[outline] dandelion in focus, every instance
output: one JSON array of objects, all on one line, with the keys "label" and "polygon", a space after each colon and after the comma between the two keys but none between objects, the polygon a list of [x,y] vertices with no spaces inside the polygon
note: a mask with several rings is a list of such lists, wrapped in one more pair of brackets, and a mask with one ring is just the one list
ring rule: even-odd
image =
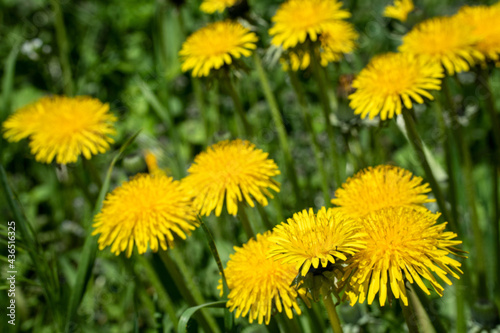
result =
[{"label": "dandelion in focus", "polygon": [[59,96],[42,97],[36,102],[20,109],[10,116],[3,124],[4,136],[8,141],[16,142],[28,137],[31,151],[37,162],[50,163],[54,160],[58,163],[64,164],[77,162],[78,156],[82,155],[88,160],[94,155],[106,152],[114,141],[110,136],[116,133],[114,126],[115,116],[109,112],[109,105],[101,102],[97,99],[86,96],[71,97]]},{"label": "dandelion in focus", "polygon": [[426,294],[431,295],[423,280],[427,280],[438,294],[442,297],[444,289],[436,279],[435,275],[450,286],[452,283],[447,274],[459,279],[461,263],[447,255],[462,252],[454,247],[462,243],[453,232],[445,231],[446,223],[437,224],[437,220],[440,214],[434,214],[427,210],[417,210],[405,207],[376,210],[359,221],[365,232],[366,248],[358,252],[350,259],[344,275],[346,279],[350,276],[349,284],[346,293],[353,306],[356,302],[363,303],[367,298],[368,304],[372,303],[378,293],[380,306],[384,306],[389,294],[388,286],[396,299],[401,299],[404,304],[408,306],[408,300],[405,283],[416,283]]},{"label": "dandelion in focus", "polygon": [[225,140],[212,146],[197,156],[188,171],[188,175],[183,181],[183,186],[194,195],[193,206],[203,215],[208,216],[214,209],[216,216],[220,216],[225,199],[228,213],[236,216],[238,209],[238,202],[246,201],[250,206],[254,207],[253,199],[265,207],[268,203],[267,197],[274,198],[269,189],[279,192],[279,183],[272,178],[280,174],[278,167],[274,161],[268,158],[268,154],[264,152],[248,141],[238,139],[233,141]]},{"label": "dandelion in focus", "polygon": [[285,264],[293,264],[297,272],[304,276],[309,272],[310,268],[326,267],[330,264],[335,264],[338,260],[343,261],[363,247],[363,242],[360,240],[362,235],[353,221],[338,213],[331,209],[326,210],[324,207],[315,214],[312,209],[302,211],[294,214],[292,218],[288,219],[287,223],[283,223],[275,227],[271,239],[273,243],[270,250],[270,257]]},{"label": "dandelion in focus", "polygon": [[441,64],[450,76],[457,72],[468,71],[470,67],[474,65],[477,60],[484,60],[484,55],[474,47],[479,39],[473,32],[472,28],[455,17],[437,17],[422,22],[413,28],[408,34],[403,37],[403,43],[399,48],[399,52],[408,53]]},{"label": "dandelion in focus", "polygon": [[[262,235],[258,234],[255,239],[251,239],[241,247],[235,247],[235,253],[231,255],[225,270],[225,274],[230,292],[228,298],[227,307],[232,311],[236,310],[236,318],[244,317],[249,313],[249,322],[258,321],[259,325],[265,320],[266,325],[269,324],[273,308],[277,309],[280,313],[284,310],[288,318],[293,318],[293,308],[299,316],[301,312],[297,300],[299,293],[291,284],[296,274],[293,264],[283,264],[267,257],[272,243],[269,238],[273,234],[269,231]],[[222,287],[220,283],[218,288],[222,291]]]},{"label": "dandelion in focus", "polygon": [[409,13],[414,10],[414,5],[412,0],[394,0],[393,5],[389,5],[385,7],[384,12],[382,16],[396,19],[402,22],[406,22]]},{"label": "dandelion in focus", "polygon": [[364,119],[367,115],[371,119],[378,115],[384,120],[392,118],[402,112],[403,106],[408,109],[412,108],[414,102],[421,104],[425,102],[423,98],[434,99],[429,90],[441,90],[441,79],[444,75],[441,66],[437,63],[426,60],[410,54],[388,53],[374,57],[353,81],[352,87],[356,89],[354,93],[349,96],[351,108]]},{"label": "dandelion in focus", "polygon": [[139,254],[144,254],[149,246],[154,253],[161,247],[164,251],[173,246],[175,235],[185,240],[187,235],[198,226],[195,210],[192,208],[190,195],[183,190],[179,182],[160,173],[150,175],[141,173],[123,184],[107,195],[100,212],[95,216],[93,225],[95,229],[91,235],[100,234],[98,241],[100,250],[111,245],[111,251],[117,255],[126,251],[127,258],[131,256],[135,243]]},{"label": "dandelion in focus", "polygon": [[179,54],[182,61],[182,71],[192,70],[192,76],[197,77],[208,76],[211,70],[217,70],[226,65],[230,65],[237,59],[250,56],[256,47],[256,43],[258,39],[255,33],[246,28],[239,23],[230,21],[223,21],[210,24],[191,34],[183,44]]},{"label": "dandelion in focus", "polygon": [[367,168],[359,172],[350,178],[339,188],[335,191],[335,198],[330,201],[337,206],[335,209],[348,216],[355,219],[365,216],[370,213],[384,208],[395,207],[409,207],[417,209],[425,209],[424,204],[435,201],[434,199],[430,199],[427,194],[431,191],[429,184],[423,183],[423,179],[414,175],[407,170],[395,166],[385,165],[379,165],[379,166]]}]

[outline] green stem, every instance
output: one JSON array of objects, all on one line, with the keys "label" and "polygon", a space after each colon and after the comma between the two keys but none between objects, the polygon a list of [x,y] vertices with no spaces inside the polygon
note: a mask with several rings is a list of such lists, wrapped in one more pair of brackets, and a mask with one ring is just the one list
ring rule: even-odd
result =
[{"label": "green stem", "polygon": [[240,98],[233,81],[228,73],[226,80],[226,84],[228,92],[233,101],[233,103],[241,123],[240,136],[247,138],[252,138],[252,130],[250,125],[248,121]]},{"label": "green stem", "polygon": [[245,208],[246,210],[245,204],[240,202],[238,205],[238,215],[242,224],[243,227],[249,239],[255,237],[255,234],[251,225],[247,214]]},{"label": "green stem", "polygon": [[333,295],[329,294],[327,296],[323,296],[323,302],[327,311],[330,322],[334,333],[343,333],[343,331],[341,325],[340,320],[336,311],[336,307],[333,302],[332,296]]},{"label": "green stem", "polygon": [[469,149],[465,141],[463,131],[458,119],[458,115],[452,99],[450,90],[447,82],[447,78],[445,78],[442,85],[444,94],[449,107],[452,121],[452,131],[455,135],[455,140],[462,157],[462,169],[464,177],[465,187],[465,192],[469,208],[475,246],[476,254],[475,271],[477,272],[478,280],[478,295],[479,299],[488,299],[486,271],[484,257],[485,259],[484,253],[482,232],[479,224],[479,220],[476,203],[475,189],[473,177],[472,162]]},{"label": "green stem", "polygon": [[342,183],[342,178],[343,170],[339,159],[339,155],[332,123],[331,125],[330,116],[332,113],[330,99],[326,88],[327,84],[324,72],[312,43],[310,48],[311,64],[313,72],[316,79],[321,103],[325,125],[331,148],[332,162],[335,170],[334,174],[335,186],[339,187]]},{"label": "green stem", "polygon": [[[500,222],[500,206],[499,183],[499,179],[500,175],[499,168],[495,167],[495,164],[499,162],[495,160],[492,164],[492,169],[493,183],[492,190],[493,208],[494,212],[492,214],[494,219],[493,224],[493,231],[492,231],[494,239],[493,240],[494,248],[493,252],[496,254],[495,269],[494,281],[500,281],[500,234],[499,230]],[[500,306],[500,284],[496,282],[495,287],[495,296],[498,308]],[[493,159],[500,159],[500,156],[493,156]]]},{"label": "green stem", "polygon": [[[193,281],[187,281],[187,277],[181,274],[182,268],[178,266],[166,251],[160,250],[159,254],[166,268],[183,298],[189,306],[197,306],[205,303],[198,288]],[[203,308],[200,312],[201,314],[198,318],[203,329],[207,332],[220,332],[214,319]]]},{"label": "green stem", "polygon": [[493,135],[495,142],[495,149],[497,156],[500,156],[500,121],[498,117],[498,114],[496,110],[494,98],[490,85],[489,76],[487,72],[487,68],[481,69],[480,77],[480,81],[483,86],[486,90],[486,108],[489,114],[492,128]]},{"label": "green stem", "polygon": [[207,145],[211,134],[211,126],[209,117],[206,106],[205,107],[204,97],[201,80],[193,77],[192,80],[193,88],[197,105],[200,113],[200,115],[203,121],[205,132],[205,145]]},{"label": "green stem", "polygon": [[426,295],[418,288],[418,292],[416,292],[412,285],[408,283],[408,294],[409,302],[413,304],[413,308],[415,312],[418,322],[418,327],[420,327],[423,332],[446,332],[446,330],[442,324],[439,316],[435,316],[431,319],[429,316],[429,311],[430,309],[429,302]]},{"label": "green stem", "polygon": [[329,206],[330,201],[329,184],[328,177],[325,170],[320,146],[315,133],[312,120],[303,91],[302,90],[295,72],[289,70],[288,73],[293,88],[297,97],[300,107],[301,112],[304,119],[306,128],[309,133],[310,139],[313,144],[313,150],[316,161],[322,180],[321,185],[325,202],[325,206]]},{"label": "green stem", "polygon": [[74,94],[74,85],[71,70],[69,58],[69,45],[65,26],[62,12],[59,0],[51,0],[52,5],[55,17],[55,25],[56,35],[59,52],[60,62],[62,71],[63,81],[63,90],[66,96],[71,96]]},{"label": "green stem", "polygon": [[416,152],[419,159],[426,174],[427,179],[430,184],[440,210],[442,214],[444,219],[449,222],[452,230],[456,232],[457,228],[454,220],[452,220],[447,208],[445,200],[440,187],[435,177],[427,159],[420,136],[418,133],[415,122],[407,109],[403,109],[403,116],[406,128],[408,139]]},{"label": "green stem", "polygon": [[302,193],[298,184],[298,178],[296,174],[294,162],[289,145],[285,127],[278,106],[276,99],[272,91],[269,81],[257,52],[254,52],[254,61],[262,88],[270,109],[272,117],[277,129],[279,141],[284,154],[285,162],[287,167],[288,177],[292,183],[293,191],[297,199],[299,198],[299,194]]},{"label": "green stem", "polygon": [[412,300],[409,296],[408,301],[408,306],[404,305],[404,304],[401,299],[402,298],[399,299],[405,321],[408,327],[409,331],[409,333],[420,333],[420,331],[418,325],[417,315],[416,315],[412,302]]},{"label": "green stem", "polygon": [[216,246],[213,236],[211,232],[200,216],[198,216],[198,220],[204,232],[211,252],[216,262],[223,281],[223,292],[224,296],[229,294],[229,290],[226,279],[223,266]]}]

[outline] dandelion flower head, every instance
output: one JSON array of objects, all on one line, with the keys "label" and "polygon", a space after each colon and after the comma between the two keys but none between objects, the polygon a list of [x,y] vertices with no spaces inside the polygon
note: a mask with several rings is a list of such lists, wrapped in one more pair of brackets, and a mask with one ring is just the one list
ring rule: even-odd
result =
[{"label": "dandelion flower head", "polygon": [[[265,324],[269,324],[273,307],[281,313],[284,309],[288,318],[293,318],[293,308],[299,316],[301,312],[297,302],[297,297],[302,295],[291,285],[297,273],[293,265],[281,263],[268,258],[269,249],[272,244],[269,238],[273,234],[269,231],[264,234],[259,234],[241,247],[235,247],[235,253],[231,255],[225,270],[225,274],[230,292],[228,298],[227,306],[232,313],[236,308],[236,318],[244,317],[248,314],[250,323],[257,320],[260,325],[265,318]],[[218,288],[222,290],[221,283]]]},{"label": "dandelion flower head", "polygon": [[120,186],[107,195],[100,212],[94,218],[94,228],[93,235],[100,234],[98,241],[100,250],[111,245],[111,251],[117,255],[126,250],[127,258],[131,256],[135,243],[139,254],[146,253],[148,246],[155,252],[161,247],[164,251],[173,246],[174,235],[184,239],[197,227],[196,213],[191,204],[191,197],[182,188],[179,182],[161,173],[157,173],[153,175],[140,174]]},{"label": "dandelion flower head", "polygon": [[211,70],[216,70],[225,65],[231,65],[235,59],[241,58],[242,56],[247,57],[252,54],[252,50],[256,49],[257,35],[239,23],[230,21],[222,21],[209,24],[190,35],[183,44],[179,54],[182,61],[181,71],[192,70],[192,76],[197,77],[208,76]]},{"label": "dandelion flower head", "polygon": [[[328,63],[340,61],[344,55],[353,52],[356,47],[356,41],[359,36],[351,23],[339,20],[332,23],[327,26],[319,37],[320,42],[319,53],[320,62],[322,66],[327,66]],[[290,52],[290,66],[292,70],[296,71],[300,69],[304,70],[310,65],[310,55],[308,51],[300,50]]]},{"label": "dandelion flower head", "polygon": [[389,5],[385,7],[383,15],[385,17],[393,18],[398,20],[402,22],[404,22],[407,20],[408,14],[414,10],[414,5],[412,0],[394,0],[394,1],[393,5]]},{"label": "dandelion flower head", "polygon": [[313,42],[317,40],[319,35],[327,28],[329,24],[334,23],[339,20],[351,17],[349,12],[341,9],[342,3],[336,0],[288,0],[280,6],[272,20],[275,25],[269,30],[269,34],[273,36],[272,45],[281,46],[286,50],[306,41],[307,36]]},{"label": "dandelion flower head", "polygon": [[410,207],[418,209],[424,208],[423,204],[436,201],[433,199],[429,199],[427,194],[431,191],[430,186],[426,183],[422,184],[423,179],[414,175],[410,172],[404,169],[394,166],[386,165],[380,165],[373,168],[369,167],[359,172],[345,182],[335,193],[335,198],[330,201],[337,206],[335,209],[352,218],[356,219],[365,216],[371,212],[390,207]]},{"label": "dandelion flower head", "polygon": [[346,293],[353,305],[357,302],[362,303],[367,299],[370,305],[378,292],[381,307],[385,304],[388,294],[388,286],[395,298],[402,300],[404,304],[408,305],[405,282],[416,283],[427,295],[431,294],[422,280],[427,280],[438,294],[442,297],[444,289],[436,279],[435,275],[450,286],[452,283],[447,274],[459,279],[461,263],[447,256],[461,251],[453,247],[463,242],[456,240],[456,233],[444,231],[446,223],[437,224],[437,220],[440,214],[434,214],[427,210],[417,210],[406,207],[382,209],[370,214],[360,221],[365,233],[366,248],[355,254],[350,260],[345,272],[344,278],[351,277]]},{"label": "dandelion flower head", "polygon": [[493,60],[499,60],[500,48],[500,5],[492,6],[465,6],[461,8],[456,16],[457,20],[461,21],[463,25],[469,26],[472,30],[472,34],[478,38],[475,48],[487,57]]},{"label": "dandelion flower head", "polygon": [[410,54],[388,53],[374,57],[354,80],[352,86],[357,90],[349,96],[351,108],[364,119],[367,115],[371,119],[378,115],[384,120],[392,118],[402,113],[403,106],[410,110],[415,102],[420,104],[424,102],[424,97],[433,100],[430,90],[439,90],[443,73],[442,67],[438,64]]},{"label": "dandelion flower head", "polygon": [[437,17],[422,22],[413,28],[408,34],[403,37],[403,43],[399,48],[399,52],[408,53],[440,63],[446,70],[449,75],[453,75],[456,72],[468,71],[470,66],[474,65],[477,60],[484,60],[483,54],[477,50],[475,46],[478,41],[478,37],[474,35],[471,27],[455,17]]},{"label": "dandelion flower head", "polygon": [[223,13],[226,8],[234,6],[238,0],[203,0],[202,4],[200,6],[200,10],[206,13],[211,14],[218,12]]},{"label": "dandelion flower head", "polygon": [[239,140],[226,140],[213,145],[197,156],[188,171],[188,175],[183,181],[184,187],[191,192],[194,197],[194,207],[203,215],[208,216],[214,209],[216,216],[220,216],[225,199],[228,213],[236,216],[238,209],[238,202],[246,201],[250,206],[254,207],[253,199],[265,207],[268,203],[267,197],[274,198],[269,189],[279,192],[279,183],[272,178],[280,174],[278,167],[273,160],[268,158],[268,154],[259,149],[256,149],[255,145],[247,141]]},{"label": "dandelion flower head", "polygon": [[76,162],[81,154],[88,160],[94,155],[106,152],[114,141],[110,136],[115,134],[114,123],[116,119],[114,115],[109,112],[109,105],[102,103],[97,99],[86,96],[70,97],[60,96],[42,97],[36,102],[18,110],[3,123],[4,137],[11,142],[16,142],[29,137],[31,153],[35,156],[36,162],[51,163],[54,159],[57,163],[64,164]]},{"label": "dandelion flower head", "polygon": [[345,260],[364,246],[360,239],[362,235],[353,221],[338,213],[331,209],[327,210],[323,207],[315,214],[312,209],[302,211],[294,214],[292,218],[288,219],[287,223],[283,223],[275,227],[271,239],[273,243],[270,252],[270,256],[274,259],[286,264],[293,264],[297,272],[304,276],[309,272],[311,265],[315,270],[319,267],[326,267],[329,263],[334,264],[340,260]]}]

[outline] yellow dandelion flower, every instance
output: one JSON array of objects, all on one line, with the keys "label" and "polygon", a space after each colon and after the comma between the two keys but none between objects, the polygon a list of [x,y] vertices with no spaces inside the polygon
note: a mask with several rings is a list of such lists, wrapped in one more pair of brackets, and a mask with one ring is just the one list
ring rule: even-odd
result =
[{"label": "yellow dandelion flower", "polygon": [[[330,63],[340,61],[344,55],[352,52],[356,47],[356,41],[359,36],[351,23],[343,21],[336,21],[326,26],[319,37],[320,42],[319,51],[318,49],[321,66],[326,66]],[[294,71],[306,69],[310,63],[310,56],[309,52],[302,50],[296,50],[289,53],[290,59],[290,68]],[[285,66],[285,71],[289,68]]]},{"label": "yellow dandelion flower", "polygon": [[473,6],[475,7],[465,6],[460,9],[456,17],[464,25],[471,27],[473,35],[478,39],[475,48],[492,60],[499,60],[500,48],[500,8],[499,4],[494,6]]},{"label": "yellow dandelion flower", "polygon": [[191,197],[182,188],[179,182],[159,173],[154,175],[140,174],[120,186],[107,195],[100,212],[95,216],[93,225],[95,229],[91,235],[101,234],[98,240],[100,250],[111,245],[111,251],[117,255],[126,250],[127,257],[131,256],[135,244],[140,254],[146,253],[148,246],[155,252],[161,247],[164,251],[173,246],[175,234],[184,240],[197,225],[196,214],[191,205]]},{"label": "yellow dandelion flower", "polygon": [[357,219],[365,216],[370,213],[384,208],[397,207],[425,208],[423,204],[436,201],[433,199],[429,199],[427,194],[431,191],[429,184],[426,183],[422,184],[423,179],[414,175],[410,172],[404,169],[394,166],[386,165],[380,165],[373,168],[369,167],[359,172],[345,182],[342,187],[337,189],[335,193],[335,198],[330,201],[337,206],[335,209],[352,218]]},{"label": "yellow dandelion flower", "polygon": [[456,254],[461,251],[453,247],[463,242],[455,239],[457,235],[452,232],[444,231],[446,223],[437,224],[437,220],[440,214],[434,214],[427,210],[417,210],[405,207],[382,209],[372,213],[360,221],[365,231],[366,248],[358,252],[350,259],[344,278],[350,277],[350,284],[346,292],[353,306],[356,302],[362,303],[367,299],[370,305],[378,292],[380,305],[384,305],[387,298],[389,285],[395,298],[402,300],[404,304],[409,305],[404,281],[415,282],[426,294],[431,294],[422,279],[427,280],[438,294],[442,297],[444,289],[435,278],[434,273],[448,285],[452,284],[447,274],[459,279],[458,273],[462,273],[459,262],[449,257],[448,254]]},{"label": "yellow dandelion flower", "polygon": [[211,14],[218,12],[223,13],[226,8],[234,6],[238,0],[203,0],[202,4],[200,6],[200,10],[206,13]]},{"label": "yellow dandelion flower", "polygon": [[434,100],[429,90],[440,90],[441,79],[444,75],[442,67],[438,64],[410,54],[388,53],[373,58],[354,80],[352,86],[356,91],[349,96],[351,108],[364,119],[367,115],[371,119],[380,114],[382,120],[390,119],[402,112],[403,106],[408,109],[412,109],[414,101],[420,104],[424,102],[423,97]]},{"label": "yellow dandelion flower", "polygon": [[408,14],[414,10],[414,5],[412,0],[394,0],[394,1],[393,5],[389,5],[385,7],[383,15],[385,17],[393,18],[398,20],[404,23],[407,19]]},{"label": "yellow dandelion flower", "polygon": [[252,198],[265,207],[268,203],[267,197],[274,198],[267,188],[279,192],[279,183],[271,178],[281,173],[274,161],[268,158],[268,154],[257,148],[250,142],[238,139],[233,141],[225,140],[213,145],[197,156],[188,171],[188,176],[183,179],[183,184],[194,196],[193,206],[199,210],[201,215],[209,215],[214,209],[216,216],[220,216],[225,198],[228,213],[236,216],[238,209],[238,202],[246,201],[250,206],[255,207]]},{"label": "yellow dandelion flower", "polygon": [[80,154],[89,159],[94,155],[107,151],[110,147],[110,143],[115,142],[108,136],[116,133],[113,124],[117,119],[109,111],[109,104],[102,104],[99,100],[85,96],[81,96],[72,98],[63,96],[42,97],[36,102],[22,108],[9,117],[3,124],[4,137],[11,142],[16,142],[29,136],[31,152],[39,162],[50,163],[55,159],[57,163],[64,164],[76,162]]},{"label": "yellow dandelion flower", "polygon": [[463,24],[463,22],[453,17],[437,17],[422,22],[413,28],[408,34],[403,37],[403,43],[399,48],[400,52],[413,54],[442,64],[450,76],[457,72],[468,71],[470,67],[475,64],[476,60],[484,60],[484,55],[475,48],[478,38],[474,35],[470,26]]},{"label": "yellow dandelion flower", "polygon": [[[228,298],[227,306],[232,313],[236,308],[236,318],[243,317],[249,314],[248,318],[250,323],[256,320],[261,325],[265,317],[265,324],[269,324],[273,307],[281,313],[283,309],[290,320],[293,316],[293,308],[299,316],[301,312],[297,302],[299,292],[291,285],[297,273],[293,265],[281,263],[268,258],[269,249],[272,244],[269,238],[273,234],[269,231],[262,235],[258,234],[255,239],[251,239],[241,247],[234,247],[235,254],[230,255],[225,274],[230,292]],[[218,288],[222,290],[222,286],[220,283]]]},{"label": "yellow dandelion flower", "polygon": [[342,19],[350,17],[350,12],[341,9],[342,3],[336,0],[289,0],[280,6],[272,20],[275,24],[269,31],[269,35],[273,36],[272,43],[277,46],[282,46],[285,50],[295,46],[299,43],[305,43],[307,36],[312,41],[316,41],[318,37],[328,25]]},{"label": "yellow dandelion flower", "polygon": [[256,43],[258,39],[255,33],[246,28],[239,23],[230,21],[224,21],[210,24],[191,34],[183,44],[179,54],[182,60],[182,71],[192,70],[192,75],[196,77],[208,76],[212,69],[216,70],[225,65],[230,65],[234,59],[238,59],[243,56],[247,57],[252,54],[252,50],[256,49]]},{"label": "yellow dandelion flower", "polygon": [[294,214],[292,218],[274,228],[273,235],[270,239],[274,244],[272,245],[269,253],[272,258],[287,264],[293,264],[297,272],[304,276],[309,272],[311,266],[316,270],[320,265],[324,268],[330,263],[334,264],[340,260],[346,260],[348,255],[352,255],[362,248],[363,244],[360,240],[362,234],[359,231],[353,220],[348,218],[331,209],[326,210],[323,206],[316,215],[312,209],[306,210]]}]

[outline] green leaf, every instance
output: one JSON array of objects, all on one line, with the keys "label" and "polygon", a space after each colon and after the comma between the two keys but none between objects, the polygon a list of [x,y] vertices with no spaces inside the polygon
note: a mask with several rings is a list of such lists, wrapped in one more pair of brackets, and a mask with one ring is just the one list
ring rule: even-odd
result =
[{"label": "green leaf", "polygon": [[222,301],[207,303],[197,306],[186,309],[181,316],[179,322],[177,332],[180,333],[186,333],[187,331],[187,325],[192,316],[199,310],[203,308],[225,308],[227,300],[223,300],[225,301]]}]

